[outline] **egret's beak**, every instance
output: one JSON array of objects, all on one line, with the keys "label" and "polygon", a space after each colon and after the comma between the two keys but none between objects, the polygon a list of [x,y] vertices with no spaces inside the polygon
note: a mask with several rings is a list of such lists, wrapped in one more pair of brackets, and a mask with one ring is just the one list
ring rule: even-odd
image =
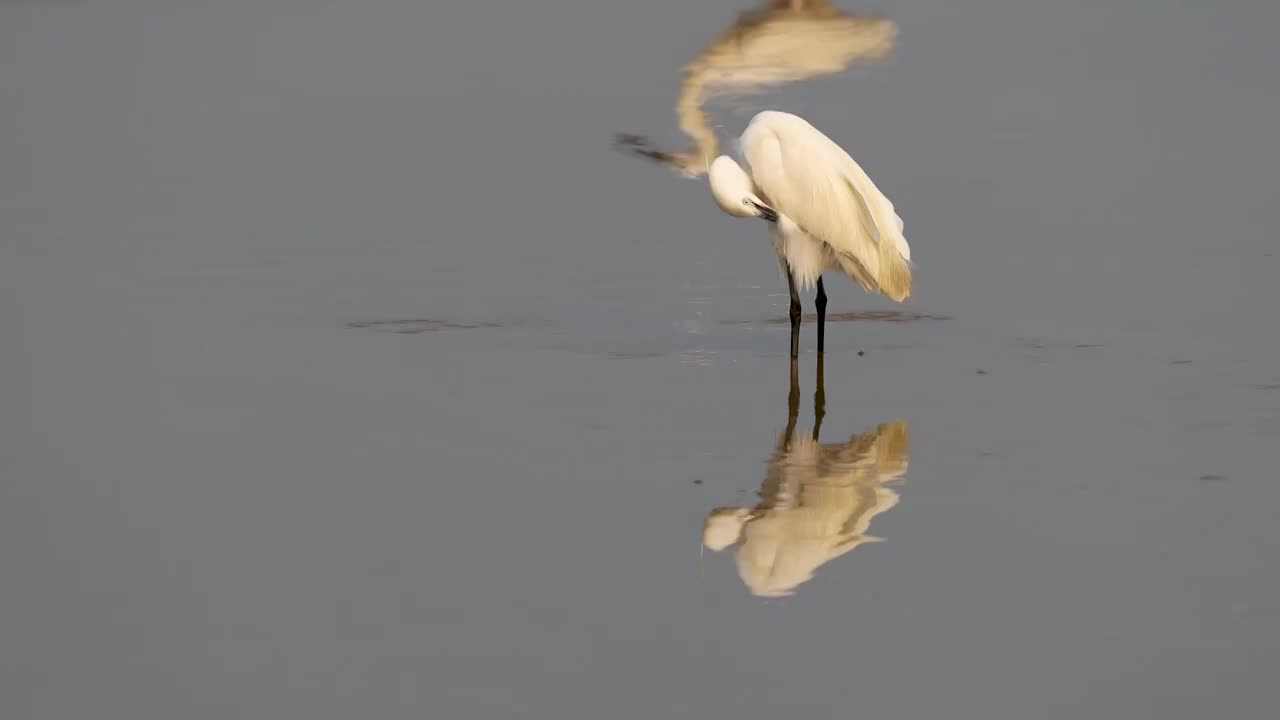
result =
[{"label": "egret's beak", "polygon": [[754,201],[750,201],[753,206],[759,211],[760,217],[769,222],[774,223],[778,222],[778,213],[770,207],[761,204]]}]

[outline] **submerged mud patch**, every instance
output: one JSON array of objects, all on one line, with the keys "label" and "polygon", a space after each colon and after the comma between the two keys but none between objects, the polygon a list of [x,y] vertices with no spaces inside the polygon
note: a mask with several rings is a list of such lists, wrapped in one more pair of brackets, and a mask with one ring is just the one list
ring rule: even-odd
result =
[{"label": "submerged mud patch", "polygon": [[655,351],[613,351],[606,354],[609,359],[621,360],[636,359],[645,359],[663,357],[667,353]]},{"label": "submerged mud patch", "polygon": [[438,332],[450,330],[461,330],[505,327],[505,324],[497,322],[462,322],[436,318],[412,318],[410,319],[395,319],[368,321],[354,321],[346,324],[349,328],[369,329],[382,332],[389,332],[399,334],[418,334]]},{"label": "submerged mud patch", "polygon": [[[891,322],[896,323],[949,320],[950,316],[907,311],[889,310],[880,311],[863,311],[828,313],[825,319],[826,323],[860,322]],[[790,318],[786,315],[780,315],[765,319],[768,324],[790,324]],[[816,313],[809,313],[802,316],[802,322],[817,322]],[[744,325],[749,324],[754,324],[755,321],[726,321],[726,324]]]}]

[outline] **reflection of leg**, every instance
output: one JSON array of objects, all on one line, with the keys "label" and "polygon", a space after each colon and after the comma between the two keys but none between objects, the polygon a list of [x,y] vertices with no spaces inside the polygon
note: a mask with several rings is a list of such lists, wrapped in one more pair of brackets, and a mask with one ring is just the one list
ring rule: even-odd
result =
[{"label": "reflection of leg", "polygon": [[774,5],[783,8],[789,8],[794,11],[814,11],[828,8],[831,4],[830,0],[774,0]]},{"label": "reflection of leg", "polygon": [[791,438],[797,421],[799,404],[798,365],[797,360],[793,358],[790,362],[790,382],[788,398],[788,422],[780,444],[780,449],[785,450],[789,448]]},{"label": "reflection of leg", "polygon": [[795,284],[794,275],[788,265],[787,272],[787,278],[790,297],[790,306],[789,313],[791,324],[791,359],[798,358],[800,324],[802,311],[799,296]]},{"label": "reflection of leg", "polygon": [[817,312],[817,351],[820,355],[824,350],[825,312],[827,305],[827,298],[821,277],[819,277],[817,283],[817,292],[815,301]]},{"label": "reflection of leg", "polygon": [[814,400],[814,427],[812,435],[814,442],[819,439],[820,426],[825,415],[824,361],[823,354],[817,354],[816,373]]}]

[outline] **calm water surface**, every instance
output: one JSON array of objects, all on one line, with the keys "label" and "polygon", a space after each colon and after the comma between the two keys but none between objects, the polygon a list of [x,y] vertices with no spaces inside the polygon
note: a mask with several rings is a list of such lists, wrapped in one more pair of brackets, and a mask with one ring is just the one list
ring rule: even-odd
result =
[{"label": "calm water surface", "polygon": [[[1266,718],[1280,717],[1280,582],[1276,450],[1280,429],[1280,254],[1274,226],[1279,5],[1269,2],[1066,2],[903,0],[842,9],[892,20],[894,47],[856,50],[830,70],[794,70],[795,81],[703,107],[681,68],[731,30],[743,6],[733,0],[518,3],[72,0],[0,3],[0,716],[15,720],[213,718]],[[817,422],[813,326],[806,324],[794,388],[787,356],[786,298],[763,226],[721,215],[701,182],[611,147],[615,133],[631,133],[670,164],[699,146],[697,118],[727,141],[764,107],[797,111],[848,148],[899,210],[918,265],[916,294],[900,307],[834,278]]]}]

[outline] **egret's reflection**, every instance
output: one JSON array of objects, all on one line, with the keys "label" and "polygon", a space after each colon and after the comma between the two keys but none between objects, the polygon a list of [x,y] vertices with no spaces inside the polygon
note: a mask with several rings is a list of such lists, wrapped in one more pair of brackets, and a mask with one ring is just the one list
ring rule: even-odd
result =
[{"label": "egret's reflection", "polygon": [[718,151],[718,142],[706,114],[703,103],[717,95],[748,95],[779,84],[841,72],[856,60],[882,59],[893,49],[898,29],[892,21],[877,17],[847,15],[826,0],[772,0],[756,10],[744,12],[721,35],[685,66],[679,95],[675,107],[681,130],[693,140],[692,146],[682,151],[668,152],[655,148],[647,138],[634,135],[618,135],[619,147],[637,155],[654,159],[692,178],[703,174]]},{"label": "egret's reflection", "polygon": [[797,586],[809,580],[819,567],[862,544],[881,540],[866,534],[872,518],[896,505],[900,496],[887,485],[904,477],[908,464],[908,426],[904,420],[896,420],[851,436],[845,442],[822,444],[818,441],[825,403],[822,359],[819,355],[815,395],[815,423],[811,434],[795,433],[799,395],[796,362],[791,363],[788,423],[769,462],[767,474],[760,491],[761,502],[753,507],[722,507],[709,512],[703,527],[703,544],[714,552],[736,545],[736,560],[740,578],[756,596],[789,596]]}]

